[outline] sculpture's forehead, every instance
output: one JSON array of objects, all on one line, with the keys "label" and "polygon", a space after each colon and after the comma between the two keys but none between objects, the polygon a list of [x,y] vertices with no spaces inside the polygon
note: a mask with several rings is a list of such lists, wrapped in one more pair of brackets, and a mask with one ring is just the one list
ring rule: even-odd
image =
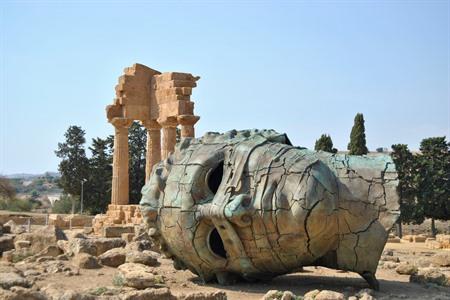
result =
[{"label": "sculpture's forehead", "polygon": [[229,164],[243,163],[252,158],[258,157],[265,154],[270,157],[274,157],[281,147],[285,147],[288,141],[286,135],[277,133],[271,130],[258,131],[245,130],[247,131],[232,131],[225,134],[208,133],[200,139],[187,141],[178,145],[173,158],[173,163],[178,164],[191,165],[195,164],[205,166],[215,165],[218,162],[225,161]]}]

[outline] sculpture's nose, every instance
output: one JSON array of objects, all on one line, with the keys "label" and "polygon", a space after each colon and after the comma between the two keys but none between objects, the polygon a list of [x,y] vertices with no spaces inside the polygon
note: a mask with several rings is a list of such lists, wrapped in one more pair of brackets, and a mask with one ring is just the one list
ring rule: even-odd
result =
[{"label": "sculpture's nose", "polygon": [[254,208],[252,205],[252,197],[247,194],[240,194],[235,196],[226,202],[228,203],[223,206],[219,205],[218,206],[217,202],[222,202],[215,199],[210,203],[204,204],[199,206],[197,212],[197,219],[217,219],[226,220],[241,227],[245,227],[251,225],[251,216],[254,212]]},{"label": "sculpture's nose", "polygon": [[230,222],[242,227],[250,226],[252,219],[251,217],[254,212],[254,208],[252,204],[252,197],[247,194],[239,194],[226,205],[224,209],[224,215]]}]

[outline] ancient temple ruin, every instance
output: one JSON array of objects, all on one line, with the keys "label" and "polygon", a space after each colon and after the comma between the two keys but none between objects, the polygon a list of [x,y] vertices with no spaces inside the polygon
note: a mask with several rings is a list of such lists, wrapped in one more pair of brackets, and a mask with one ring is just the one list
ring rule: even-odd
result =
[{"label": "ancient temple ruin", "polygon": [[141,64],[136,64],[124,69],[124,74],[119,77],[118,83],[115,88],[116,96],[113,104],[106,107],[107,120],[113,125],[115,130],[113,163],[112,198],[106,216],[96,217],[95,228],[100,229],[106,225],[123,224],[139,224],[141,218],[139,209],[137,205],[129,205],[129,170],[128,129],[134,121],[138,121],[147,129],[146,170],[146,182],[149,178],[152,168],[157,162],[168,157],[169,153],[173,152],[176,141],[176,132],[178,125],[181,130],[181,137],[194,137],[194,126],[199,119],[199,116],[194,115],[194,104],[191,100],[192,89],[196,86],[196,82],[199,78],[189,73],[171,72],[162,73]]}]

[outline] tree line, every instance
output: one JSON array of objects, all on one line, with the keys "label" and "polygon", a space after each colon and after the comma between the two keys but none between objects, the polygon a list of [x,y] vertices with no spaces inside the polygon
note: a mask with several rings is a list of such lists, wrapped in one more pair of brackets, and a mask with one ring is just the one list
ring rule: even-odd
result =
[{"label": "tree line", "polygon": [[[400,217],[398,223],[400,236],[402,235],[401,224],[421,224],[427,218],[431,219],[431,232],[434,237],[437,232],[435,224],[435,220],[450,220],[450,143],[446,141],[446,137],[431,137],[423,139],[420,145],[420,151],[414,154],[409,150],[407,144],[395,144],[391,146],[392,150],[391,155],[396,167],[398,173],[399,183],[398,190],[400,198]],[[368,153],[368,149],[366,145],[364,118],[362,114],[358,113],[355,117],[353,126],[350,136],[350,141],[347,148],[350,155],[363,155]],[[315,149],[332,153],[337,153],[337,149],[333,147],[333,143],[331,137],[326,134],[322,134],[315,144]]]},{"label": "tree line", "polygon": [[[54,152],[61,160],[58,167],[61,177],[59,181],[59,185],[63,190],[63,202],[59,203],[59,212],[63,212],[80,211],[81,191],[83,187],[83,207],[87,212],[92,214],[103,213],[106,211],[111,198],[111,191],[112,169],[114,146],[114,137],[111,135],[104,138],[93,138],[91,144],[88,148],[90,152],[91,156],[87,156],[85,147],[86,147],[85,131],[79,126],[70,126],[65,133],[65,141],[58,144],[58,149]],[[145,183],[145,166],[146,162],[145,157],[147,136],[146,131],[139,123],[134,122],[129,129],[129,194],[130,204],[137,204],[140,199],[140,192]]]},{"label": "tree line", "polygon": [[[426,217],[432,219],[432,234],[436,234],[435,220],[450,220],[450,145],[444,137],[433,137],[422,140],[419,153],[412,153],[405,144],[393,144],[391,155],[398,171],[399,182],[400,208],[401,212],[399,224],[404,223],[421,224]],[[113,135],[105,138],[94,138],[88,148],[91,154],[88,158],[86,154],[85,130],[78,126],[70,126],[65,134],[65,141],[58,144],[58,148],[55,152],[60,159],[59,168],[61,175],[59,183],[64,192],[63,201],[58,204],[64,210],[79,210],[82,181],[84,192],[84,207],[88,212],[93,214],[105,212],[111,198],[112,163],[113,156],[114,142]],[[138,203],[141,197],[140,192],[145,183],[145,172],[146,130],[139,123],[134,122],[129,130],[129,187],[129,195],[130,203]],[[364,155],[368,153],[363,114],[358,113],[355,117],[347,148],[350,155]],[[338,151],[333,145],[330,135],[324,134],[315,142],[315,149],[334,153]]]}]

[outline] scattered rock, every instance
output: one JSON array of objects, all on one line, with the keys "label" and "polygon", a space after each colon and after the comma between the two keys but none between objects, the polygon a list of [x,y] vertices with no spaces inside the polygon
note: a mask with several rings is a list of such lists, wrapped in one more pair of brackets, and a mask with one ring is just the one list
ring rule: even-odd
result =
[{"label": "scattered rock", "polygon": [[120,237],[125,233],[133,233],[134,235],[135,228],[134,230],[134,226],[122,225],[118,225],[114,226],[104,226],[103,229],[103,236],[109,238],[116,237]]},{"label": "scattered rock", "polygon": [[119,272],[114,280],[116,285],[120,285],[120,284],[138,289],[143,289],[151,287],[156,287],[160,286],[164,283],[164,279],[161,275],[157,275],[154,269],[150,267],[140,264],[130,263],[126,263],[118,267]]},{"label": "scattered rock", "polygon": [[140,290],[134,290],[130,291],[125,294],[121,295],[120,299],[123,300],[174,300],[181,299],[176,297],[175,297],[168,288],[148,288],[150,289]]},{"label": "scattered rock", "polygon": [[28,248],[31,246],[31,242],[26,240],[18,240],[14,242],[14,248],[17,250]]},{"label": "scattered rock", "polygon": [[120,238],[95,238],[91,240],[93,240],[95,245],[97,249],[97,256],[98,256],[113,248],[125,247],[126,243],[125,241]]},{"label": "scattered rock", "polygon": [[83,233],[86,235],[92,234],[93,232],[93,227],[88,226],[83,228]]},{"label": "scattered rock", "polygon": [[430,260],[432,264],[438,267],[449,267],[450,265],[450,253],[440,253],[431,257]]},{"label": "scattered rock", "polygon": [[24,271],[23,275],[26,277],[33,276],[37,276],[42,275],[40,274],[42,273],[37,270],[33,269],[29,269],[25,271]]},{"label": "scattered rock", "polygon": [[2,257],[3,261],[9,262],[13,262],[14,258],[14,254],[16,250],[12,249],[14,250],[5,251],[2,253]]},{"label": "scattered rock", "polygon": [[402,262],[397,266],[395,270],[398,274],[405,275],[411,275],[417,273],[418,269],[417,267],[408,263],[404,262]]},{"label": "scattered rock", "polygon": [[344,294],[337,292],[326,290],[322,290],[315,296],[314,300],[344,300],[345,298]]},{"label": "scattered rock", "polygon": [[0,236],[0,255],[4,252],[9,250],[14,249],[14,236],[12,235],[2,235],[4,236]]},{"label": "scattered rock", "polygon": [[0,291],[0,299],[5,300],[48,300],[48,299],[45,295],[38,291],[26,288],[15,286],[17,287],[12,287],[9,291],[1,290]]},{"label": "scattered rock", "polygon": [[399,263],[400,261],[399,257],[395,256],[382,256],[381,259],[383,261],[388,261],[392,262]]},{"label": "scattered rock", "polygon": [[49,256],[56,257],[62,253],[61,249],[57,246],[55,245],[51,245],[49,246],[48,246],[44,249],[35,255],[35,256],[39,257],[44,256]]},{"label": "scattered rock", "polygon": [[278,290],[270,290],[260,299],[263,300],[280,300],[283,295],[283,292]]},{"label": "scattered rock", "polygon": [[282,296],[281,299],[282,300],[296,300],[297,298],[295,294],[294,294],[290,291],[285,291]]},{"label": "scattered rock", "polygon": [[121,236],[122,239],[128,243],[132,242],[134,237],[135,237],[135,234],[133,233],[123,233]]},{"label": "scattered rock", "polygon": [[62,261],[68,261],[69,259],[67,255],[65,254],[61,254],[57,256],[56,259]]},{"label": "scattered rock", "polygon": [[79,238],[74,238],[70,240],[66,246],[65,243],[60,242],[59,244],[60,248],[64,248],[67,247],[66,251],[63,252],[68,253],[72,253],[75,255],[82,253],[86,253],[92,255],[97,255],[97,249],[94,243],[91,239]]},{"label": "scattered rock", "polygon": [[101,264],[107,266],[113,267],[117,267],[125,263],[126,257],[126,250],[123,248],[113,248],[100,255],[98,258]]},{"label": "scattered rock", "polygon": [[42,256],[36,259],[37,264],[38,263],[41,263],[47,261],[55,260],[55,257],[51,256]]},{"label": "scattered rock", "polygon": [[418,270],[417,274],[412,274],[410,277],[410,282],[420,283],[422,284],[427,283],[431,283],[443,286],[445,286],[449,285],[448,279],[445,274],[441,273],[438,269],[432,268],[424,268]]},{"label": "scattered rock", "polygon": [[72,254],[73,254],[70,249],[69,241],[65,240],[58,240],[56,244],[59,249],[64,253],[69,255]]},{"label": "scattered rock", "polygon": [[3,272],[1,273],[0,274],[0,287],[4,289],[9,289],[14,286],[29,287],[31,284],[28,280],[17,273],[13,272]]},{"label": "scattered rock", "polygon": [[87,238],[85,234],[84,234],[82,230],[66,230],[65,233],[69,241],[76,238],[86,239]]},{"label": "scattered rock", "polygon": [[73,263],[78,267],[84,269],[94,269],[102,267],[98,264],[98,262],[97,258],[89,254],[85,253],[78,253],[73,259]]},{"label": "scattered rock", "polygon": [[97,296],[82,293],[75,291],[62,289],[55,284],[50,284],[47,286],[42,288],[41,291],[47,298],[45,299],[71,300],[95,300]]},{"label": "scattered rock", "polygon": [[386,262],[382,263],[384,264],[380,264],[382,268],[387,269],[396,269],[399,264],[394,262],[389,262],[390,261]]},{"label": "scattered rock", "polygon": [[156,275],[157,273],[156,269],[142,264],[136,263],[127,263],[120,265],[118,268],[118,270],[124,273],[128,272],[137,271],[151,273]]},{"label": "scattered rock", "polygon": [[373,290],[369,289],[361,289],[356,295],[356,299],[363,300],[375,300],[375,298],[373,296]]},{"label": "scattered rock", "polygon": [[142,272],[136,271],[131,271],[133,272],[121,273],[117,276],[122,276],[123,285],[134,288],[139,289],[145,289],[151,287],[158,287],[164,284],[164,278],[160,275],[155,275],[151,273]]},{"label": "scattered rock", "polygon": [[29,248],[32,254],[36,254],[45,249],[50,245],[55,245],[58,240],[66,240],[67,238],[62,230],[54,226],[43,226],[31,232],[21,234],[16,238],[19,240],[26,240],[31,242],[30,248]]},{"label": "scattered rock", "polygon": [[320,290],[316,289],[311,291],[310,291],[304,294],[304,300],[311,300],[315,299],[315,298],[320,292]]},{"label": "scattered rock", "polygon": [[26,231],[26,230],[25,226],[21,225],[17,225],[13,220],[9,220],[7,223],[3,224],[3,229],[4,233],[19,234],[25,233]]},{"label": "scattered rock", "polygon": [[145,250],[151,250],[152,248],[152,242],[151,244],[150,240],[136,240],[138,241],[131,242],[127,244],[125,248],[130,251],[137,251],[141,252]]},{"label": "scattered rock", "polygon": [[227,298],[226,293],[222,291],[216,291],[214,292],[194,292],[186,295],[182,295],[178,297],[178,299],[183,300],[226,300]]},{"label": "scattered rock", "polygon": [[431,263],[431,259],[422,257],[420,258],[416,260],[415,260],[414,264],[418,266],[419,267],[423,268],[430,267]]},{"label": "scattered rock", "polygon": [[136,263],[143,264],[149,266],[157,266],[159,265],[158,258],[161,256],[157,253],[152,251],[146,250],[142,252],[138,251],[128,251],[126,254],[126,262],[131,263]]}]

